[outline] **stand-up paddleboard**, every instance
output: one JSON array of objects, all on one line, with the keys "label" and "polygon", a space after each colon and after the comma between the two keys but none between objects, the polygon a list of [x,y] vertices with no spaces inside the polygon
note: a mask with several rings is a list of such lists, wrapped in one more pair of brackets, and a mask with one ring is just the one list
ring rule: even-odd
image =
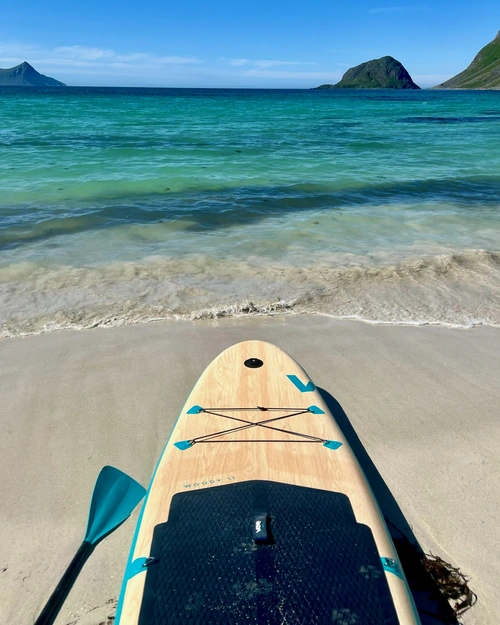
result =
[{"label": "stand-up paddleboard", "polygon": [[227,349],[209,365],[191,392],[157,466],[138,523],[126,571],[117,612],[118,625],[222,624],[297,625],[301,624],[412,625],[420,623],[396,552],[368,483],[342,433],[306,372],[290,357],[276,346],[259,341],[247,341]]}]

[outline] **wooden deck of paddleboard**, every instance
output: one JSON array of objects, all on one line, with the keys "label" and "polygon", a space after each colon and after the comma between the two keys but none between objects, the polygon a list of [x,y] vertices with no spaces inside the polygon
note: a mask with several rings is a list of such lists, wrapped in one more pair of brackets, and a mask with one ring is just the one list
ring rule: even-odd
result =
[{"label": "wooden deck of paddleboard", "polygon": [[[150,487],[132,551],[132,560],[149,556],[154,527],[167,521],[172,496],[190,489],[202,489],[235,482],[265,480],[338,492],[348,496],[358,522],[371,527],[380,556],[399,561],[385,524],[365,478],[347,442],[320,395],[302,368],[289,356],[276,346],[259,341],[245,341],[226,350],[210,364],[198,381],[186,402],[159,463]],[[130,578],[126,584],[120,612],[119,625],[137,625],[144,590],[145,574],[140,573]],[[404,625],[419,623],[405,581],[390,572],[385,572],[400,623]],[[268,424],[287,432],[258,426],[220,435],[204,442],[201,437],[245,425],[244,421],[254,423],[307,409],[311,406],[317,406],[324,414],[305,412]],[[244,364],[248,359],[259,359],[265,364],[255,369]],[[184,450],[177,448],[174,443],[195,440],[194,444]],[[342,444],[337,450],[326,447],[321,441],[335,441]],[[261,411],[256,407],[280,408],[284,411]],[[196,412],[195,406],[218,413]],[[220,411],[229,408],[248,408],[248,410]],[[317,437],[318,441],[307,439],[303,435]]]}]

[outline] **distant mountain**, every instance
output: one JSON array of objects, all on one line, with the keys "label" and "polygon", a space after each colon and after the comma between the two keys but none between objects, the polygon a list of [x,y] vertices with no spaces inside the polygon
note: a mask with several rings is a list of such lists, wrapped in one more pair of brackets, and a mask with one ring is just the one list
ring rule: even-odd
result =
[{"label": "distant mountain", "polygon": [[482,48],[475,57],[470,65],[462,72],[445,82],[432,88],[439,89],[500,89],[500,30],[495,39]]},{"label": "distant mountain", "polygon": [[43,75],[38,72],[27,62],[24,62],[17,66],[9,69],[0,69],[0,86],[65,86],[64,83]]},{"label": "distant mountain", "polygon": [[346,72],[339,83],[335,84],[326,84],[322,85],[317,89],[360,89],[364,88],[369,89],[420,89],[420,87],[414,83],[409,74],[402,64],[391,56],[386,56],[379,59],[368,61],[350,69]]}]

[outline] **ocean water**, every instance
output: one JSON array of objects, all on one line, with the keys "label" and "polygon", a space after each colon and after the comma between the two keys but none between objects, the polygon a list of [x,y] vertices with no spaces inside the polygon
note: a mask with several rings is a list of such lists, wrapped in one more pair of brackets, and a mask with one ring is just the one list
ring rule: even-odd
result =
[{"label": "ocean water", "polygon": [[377,323],[440,324],[463,327],[500,324],[500,92],[424,91],[292,91],[75,88],[41,89],[0,88],[0,337],[62,329],[114,325],[177,317],[194,319],[250,314],[310,312]]}]

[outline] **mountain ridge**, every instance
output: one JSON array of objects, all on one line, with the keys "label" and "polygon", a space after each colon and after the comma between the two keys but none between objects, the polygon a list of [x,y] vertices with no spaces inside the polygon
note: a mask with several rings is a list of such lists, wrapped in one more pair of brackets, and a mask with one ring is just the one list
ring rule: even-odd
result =
[{"label": "mountain ridge", "polygon": [[24,62],[14,67],[5,69],[0,69],[0,86],[66,86],[65,84],[57,80],[39,73],[28,62],[24,61]]},{"label": "mountain ridge", "polygon": [[476,55],[469,66],[464,70],[450,79],[432,88],[435,89],[500,89],[500,30],[494,39],[481,49]]}]

